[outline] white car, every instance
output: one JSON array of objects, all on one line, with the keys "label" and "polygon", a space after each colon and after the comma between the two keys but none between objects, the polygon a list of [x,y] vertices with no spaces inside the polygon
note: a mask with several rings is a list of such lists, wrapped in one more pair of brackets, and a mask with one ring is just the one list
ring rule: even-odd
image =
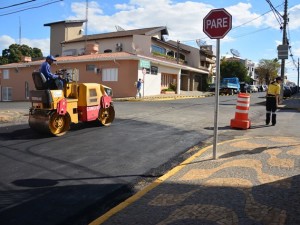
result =
[{"label": "white car", "polygon": [[248,88],[247,92],[248,91],[250,93],[258,92],[258,88],[254,85],[249,85]]}]

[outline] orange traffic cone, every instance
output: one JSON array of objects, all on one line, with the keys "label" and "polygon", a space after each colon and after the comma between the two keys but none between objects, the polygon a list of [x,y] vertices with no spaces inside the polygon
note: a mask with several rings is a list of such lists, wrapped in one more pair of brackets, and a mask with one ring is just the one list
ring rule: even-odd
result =
[{"label": "orange traffic cone", "polygon": [[235,118],[230,120],[232,121],[231,122],[230,127],[233,128],[237,128],[246,129],[250,128],[251,124],[250,120],[248,119],[248,115],[250,103],[250,95],[245,93],[239,93],[238,96],[235,114]]}]

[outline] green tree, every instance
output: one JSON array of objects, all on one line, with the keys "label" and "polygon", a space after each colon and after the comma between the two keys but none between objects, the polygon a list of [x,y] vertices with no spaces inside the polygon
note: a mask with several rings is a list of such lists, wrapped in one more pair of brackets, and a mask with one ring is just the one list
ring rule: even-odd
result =
[{"label": "green tree", "polygon": [[272,81],[278,76],[279,70],[281,66],[277,59],[276,58],[271,60],[265,59],[261,59],[255,71],[258,76],[259,82],[268,84]]},{"label": "green tree", "polygon": [[22,58],[22,56],[29,56],[33,58],[36,58],[43,57],[43,55],[40,49],[36,48],[32,48],[26,45],[25,45],[14,44],[10,45],[8,49],[4,49],[2,52],[2,57],[0,60],[0,65],[11,63],[14,63],[21,62]]},{"label": "green tree", "polygon": [[8,64],[8,59],[1,56],[0,57],[0,65]]},{"label": "green tree", "polygon": [[233,61],[221,60],[220,67],[220,72],[221,78],[235,77],[239,78],[240,81],[248,82],[249,78],[247,75],[247,69],[241,62],[237,61]]}]

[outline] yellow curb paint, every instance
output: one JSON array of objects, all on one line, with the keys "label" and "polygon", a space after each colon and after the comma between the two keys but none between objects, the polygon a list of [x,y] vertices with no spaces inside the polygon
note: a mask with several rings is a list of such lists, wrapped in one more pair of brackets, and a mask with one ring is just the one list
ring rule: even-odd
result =
[{"label": "yellow curb paint", "polygon": [[91,225],[99,225],[103,223],[115,214],[128,206],[139,199],[147,193],[172,176],[178,172],[182,169],[188,164],[205,152],[210,148],[211,148],[211,145],[202,149],[186,160],[162,176],[157,179],[145,188],[134,195],[130,197],[123,202],[118,205],[110,210],[106,213],[101,216],[90,223],[88,224]]},{"label": "yellow curb paint", "polygon": [[[158,178],[144,189],[138,192],[124,201],[107,212],[90,223],[88,224],[91,225],[99,225],[103,223],[110,218],[110,217],[119,212],[142,197],[147,193],[156,187],[175,174],[181,170],[198,157],[205,153],[208,149],[212,148],[212,145],[208,145],[210,146],[205,147],[197,152],[193,155],[177,166],[172,169],[168,172],[162,176]],[[234,141],[238,141],[250,139],[259,139],[268,138],[266,137],[243,137],[245,138],[240,138],[232,140],[223,141],[223,142],[216,144],[219,145],[229,143]]]}]

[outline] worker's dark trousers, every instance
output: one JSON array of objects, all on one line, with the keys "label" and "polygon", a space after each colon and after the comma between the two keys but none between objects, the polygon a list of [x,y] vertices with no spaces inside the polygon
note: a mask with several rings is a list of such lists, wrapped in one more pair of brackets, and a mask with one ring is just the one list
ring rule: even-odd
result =
[{"label": "worker's dark trousers", "polygon": [[274,126],[276,123],[276,111],[277,109],[276,98],[272,96],[273,97],[268,97],[267,95],[266,102],[266,124],[267,126],[270,122],[271,118],[271,113],[272,115],[272,125]]}]

